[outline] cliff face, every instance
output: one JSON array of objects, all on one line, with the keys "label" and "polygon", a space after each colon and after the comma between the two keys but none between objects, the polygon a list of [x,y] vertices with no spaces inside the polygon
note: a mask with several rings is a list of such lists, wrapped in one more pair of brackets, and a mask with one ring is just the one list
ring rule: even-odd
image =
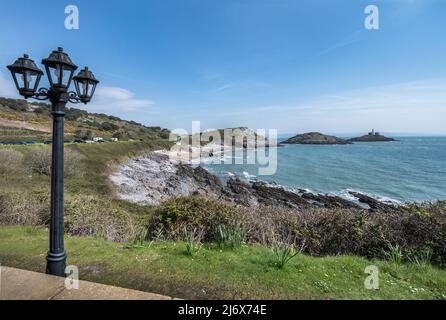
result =
[{"label": "cliff face", "polygon": [[354,142],[382,142],[397,141],[397,140],[378,134],[370,134],[350,139],[347,141]]},{"label": "cliff face", "polygon": [[281,143],[284,144],[303,144],[326,145],[333,145],[337,144],[341,145],[352,144],[348,141],[334,136],[325,135],[321,133],[317,132],[313,132],[309,133],[306,133],[295,136]]}]

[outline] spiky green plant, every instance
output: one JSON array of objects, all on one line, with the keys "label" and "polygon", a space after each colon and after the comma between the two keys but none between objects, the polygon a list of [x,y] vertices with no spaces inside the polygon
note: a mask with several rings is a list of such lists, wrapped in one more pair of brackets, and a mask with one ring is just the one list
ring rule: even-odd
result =
[{"label": "spiky green plant", "polygon": [[401,265],[404,256],[402,248],[398,245],[395,245],[389,244],[389,248],[388,250],[384,252],[384,254],[388,261],[392,262],[393,263],[397,266],[399,267]]},{"label": "spiky green plant", "polygon": [[191,256],[193,256],[197,254],[201,249],[203,245],[202,242],[202,232],[198,232],[196,228],[191,229],[185,228],[184,229],[184,236],[186,240],[186,253]]},{"label": "spiky green plant", "polygon": [[136,234],[135,239],[134,239],[132,244],[127,247],[130,248],[145,248],[149,247],[150,248],[153,243],[153,241],[147,241],[147,229],[143,228]]},{"label": "spiky green plant", "polygon": [[412,250],[407,253],[407,258],[409,262],[415,264],[419,266],[426,266],[432,263],[432,250],[429,248],[424,248],[420,250]]},{"label": "spiky green plant", "polygon": [[238,225],[229,227],[224,225],[217,226],[216,236],[216,240],[217,244],[220,249],[237,249],[242,247],[246,242],[246,235],[242,227]]},{"label": "spiky green plant", "polygon": [[288,263],[288,262],[299,254],[299,251],[295,248],[294,244],[289,245],[283,244],[275,244],[272,249],[272,250],[274,254],[274,261],[276,266],[280,269],[284,268]]}]

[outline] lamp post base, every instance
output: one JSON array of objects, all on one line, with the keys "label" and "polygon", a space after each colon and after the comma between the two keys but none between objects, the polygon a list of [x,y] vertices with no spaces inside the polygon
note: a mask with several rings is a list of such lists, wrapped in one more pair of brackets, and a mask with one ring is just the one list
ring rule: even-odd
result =
[{"label": "lamp post base", "polygon": [[61,277],[65,277],[66,261],[67,255],[65,251],[64,252],[56,254],[55,253],[51,253],[49,252],[47,256],[47,264],[46,273],[49,274]]}]

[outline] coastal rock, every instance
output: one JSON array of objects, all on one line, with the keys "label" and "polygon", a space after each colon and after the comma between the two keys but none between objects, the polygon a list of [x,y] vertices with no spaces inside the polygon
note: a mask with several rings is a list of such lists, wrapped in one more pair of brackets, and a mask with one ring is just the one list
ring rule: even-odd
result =
[{"label": "coastal rock", "polygon": [[[148,204],[157,204],[174,197],[196,195],[213,198],[235,203],[246,207],[265,206],[280,208],[307,208],[313,206],[332,208],[362,208],[357,204],[342,198],[328,195],[308,193],[303,190],[295,191],[288,190],[278,185],[273,185],[260,181],[246,182],[237,177],[232,177],[225,184],[216,176],[199,166],[194,168],[186,164],[173,164],[165,154],[152,153],[121,166],[115,174],[110,177],[111,181],[119,187],[118,196],[122,199],[135,203]],[[378,204],[362,197],[363,202],[369,204],[371,208],[378,208]]]},{"label": "coastal rock", "polygon": [[259,203],[253,192],[251,185],[239,179],[240,178],[233,177],[228,180],[226,189],[224,191],[223,198],[227,201],[232,202],[249,207],[258,205]]},{"label": "coastal rock", "polygon": [[357,204],[342,198],[334,196],[320,194],[316,194],[305,192],[307,193],[302,194],[302,198],[310,201],[312,204],[317,205],[328,208],[360,208]]},{"label": "coastal rock", "polygon": [[398,210],[398,207],[393,204],[389,204],[381,201],[379,201],[371,197],[361,193],[350,191],[349,194],[350,194],[356,198],[357,198],[359,202],[368,205],[371,211],[382,211],[389,212],[393,211]]},{"label": "coastal rock", "polygon": [[302,144],[323,145],[341,145],[352,144],[348,141],[334,136],[327,135],[317,132],[306,133],[297,135],[281,143],[284,144]]},{"label": "coastal rock", "polygon": [[125,165],[121,166],[117,172],[110,177],[110,180],[119,187],[119,198],[135,203],[150,204],[158,204],[163,201],[173,197],[192,195],[197,192],[210,195],[216,193],[221,192],[222,184],[219,179],[201,168],[194,169],[190,166],[184,165],[176,165],[171,163],[168,156],[156,153],[152,153],[143,157],[131,161]]},{"label": "coastal rock", "polygon": [[367,134],[360,137],[357,137],[349,139],[348,141],[353,142],[383,142],[398,141],[393,138],[386,137],[378,132],[376,132],[373,130]]},{"label": "coastal rock", "polygon": [[257,182],[253,183],[251,187],[255,195],[258,199],[259,203],[269,206],[280,207],[288,207],[293,208],[298,207],[309,206],[308,202],[296,193],[287,190],[281,187],[274,187],[270,186],[263,182]]}]

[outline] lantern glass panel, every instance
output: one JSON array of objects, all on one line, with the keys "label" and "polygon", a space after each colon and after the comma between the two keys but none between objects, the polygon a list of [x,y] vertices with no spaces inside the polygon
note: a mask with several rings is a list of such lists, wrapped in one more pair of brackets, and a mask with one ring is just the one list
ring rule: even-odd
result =
[{"label": "lantern glass panel", "polygon": [[72,68],[60,65],[55,65],[57,66],[49,66],[48,69],[50,83],[55,86],[68,88],[70,84],[72,76],[73,71]]},{"label": "lantern glass panel", "polygon": [[86,80],[84,80],[80,83],[81,87],[81,96],[85,97],[89,97],[90,93],[89,95],[90,86],[88,81]]},{"label": "lantern glass panel", "polygon": [[90,98],[92,98],[95,92],[95,91],[97,84],[98,83],[93,83],[91,93]]},{"label": "lantern glass panel", "polygon": [[13,73],[14,82],[16,83],[17,89],[21,92],[27,91],[29,92],[33,91],[33,92],[37,90],[38,85],[40,81],[41,76],[42,75],[34,71],[27,70],[23,71],[18,71]]},{"label": "lantern glass panel", "polygon": [[34,90],[36,86],[37,78],[38,75],[34,72],[28,71],[26,71],[20,76],[23,84],[23,89],[29,89]]}]

